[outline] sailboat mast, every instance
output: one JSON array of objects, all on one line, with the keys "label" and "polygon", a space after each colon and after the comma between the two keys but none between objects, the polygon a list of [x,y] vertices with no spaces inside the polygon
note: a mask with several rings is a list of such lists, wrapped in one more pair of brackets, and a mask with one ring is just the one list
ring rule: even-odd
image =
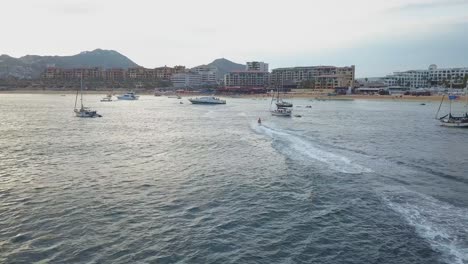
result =
[{"label": "sailboat mast", "polygon": [[465,111],[468,115],[468,93],[467,95],[468,89],[468,84],[465,88],[465,95],[464,93],[465,99]]},{"label": "sailboat mast", "polygon": [[81,96],[80,101],[81,99],[81,108],[83,108],[83,75],[81,72],[80,84]]},{"label": "sailboat mast", "polygon": [[76,93],[75,102],[74,109],[76,109],[77,102],[79,90],[77,89]]},{"label": "sailboat mast", "polygon": [[[449,96],[449,117],[451,116],[452,104],[452,100],[450,94]],[[450,91],[452,94],[453,96],[452,85],[452,81],[450,84]]]}]

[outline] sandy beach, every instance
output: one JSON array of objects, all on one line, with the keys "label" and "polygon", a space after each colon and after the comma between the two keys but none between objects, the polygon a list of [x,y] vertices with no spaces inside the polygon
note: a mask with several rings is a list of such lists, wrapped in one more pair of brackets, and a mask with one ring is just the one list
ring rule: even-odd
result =
[{"label": "sandy beach", "polygon": [[[314,99],[318,97],[326,99],[337,100],[343,99],[346,100],[352,99],[359,100],[383,100],[387,101],[391,100],[396,101],[440,101],[443,97],[440,95],[423,96],[399,95],[361,95],[359,94],[349,95],[327,96],[327,94],[319,93],[289,92],[291,93],[285,93],[285,98],[297,98]],[[2,90],[0,94],[75,94],[77,91],[70,90],[58,91],[60,90]],[[224,94],[219,94],[220,97],[237,98],[270,98],[271,94],[242,94],[238,95]],[[188,92],[186,93],[179,93],[180,96],[185,97],[201,96],[202,94],[194,92]],[[97,94],[105,95],[108,93],[104,91],[85,91],[86,94]],[[144,95],[153,95],[154,91],[136,91],[137,94]],[[126,90],[114,90],[113,94],[122,94],[128,91]],[[463,101],[465,100],[464,96],[460,96],[456,101]],[[168,95],[162,95],[163,97]]]}]

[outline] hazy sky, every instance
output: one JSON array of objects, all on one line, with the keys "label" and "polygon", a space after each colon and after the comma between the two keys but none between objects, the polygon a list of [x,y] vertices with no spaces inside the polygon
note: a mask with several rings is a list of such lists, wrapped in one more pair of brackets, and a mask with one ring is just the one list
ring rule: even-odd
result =
[{"label": "hazy sky", "polygon": [[180,0],[176,1],[164,0],[2,0],[0,17],[1,29],[0,53],[18,57],[28,54],[49,55],[72,55],[84,50],[92,50],[97,48],[117,50],[142,66],[151,67],[180,64],[190,67],[209,62],[216,58],[224,57],[240,63],[251,60],[261,60],[270,63],[270,68],[302,65],[356,65],[357,76],[375,76],[384,75],[396,70],[416,68],[425,68],[433,62],[441,66],[468,66],[468,0],[253,0]]}]

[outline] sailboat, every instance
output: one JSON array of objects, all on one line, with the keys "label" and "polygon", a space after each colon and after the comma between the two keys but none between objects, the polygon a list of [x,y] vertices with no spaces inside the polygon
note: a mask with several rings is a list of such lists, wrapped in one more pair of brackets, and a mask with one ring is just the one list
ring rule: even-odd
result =
[{"label": "sailboat", "polygon": [[[277,94],[276,103],[277,107],[287,108],[292,107],[293,107],[293,104],[285,101],[283,101],[283,99],[279,97],[279,87],[277,90]],[[282,83],[282,89],[284,86],[282,81]]]},{"label": "sailboat", "polygon": [[[292,113],[292,110],[288,108],[293,106],[292,105],[292,104],[282,101],[282,100],[279,95],[279,88],[277,88],[276,99],[276,109],[270,111],[273,116],[291,117]],[[273,96],[270,105],[270,109],[271,109],[271,105],[274,99],[274,97]],[[289,106],[284,106],[284,105],[288,105]]]},{"label": "sailboat", "polygon": [[[464,115],[460,115],[458,116],[452,115],[452,100],[456,99],[456,95],[448,95],[449,99],[449,113],[446,115],[439,118],[438,119],[438,114],[442,105],[445,95],[442,97],[440,105],[436,115],[436,119],[440,121],[442,126],[451,127],[453,127],[468,128],[468,97],[467,90],[468,92],[468,87],[466,87],[464,96],[466,101],[465,104],[465,113]],[[451,88],[452,90],[452,86],[451,84]]]},{"label": "sailboat", "polygon": [[[80,85],[80,89],[79,91],[77,90],[75,102],[74,112],[76,116],[76,117],[87,118],[102,117],[102,116],[96,113],[98,112],[87,107],[84,107],[83,102],[83,81],[82,76],[81,74]],[[81,108],[78,109],[77,106],[78,94],[80,91],[80,98]]]}]

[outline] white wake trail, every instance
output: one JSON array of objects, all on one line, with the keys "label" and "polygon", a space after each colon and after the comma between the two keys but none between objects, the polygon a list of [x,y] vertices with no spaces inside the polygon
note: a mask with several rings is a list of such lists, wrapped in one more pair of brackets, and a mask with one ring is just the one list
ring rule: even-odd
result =
[{"label": "white wake trail", "polygon": [[263,125],[252,124],[252,128],[259,133],[264,134],[274,139],[282,141],[286,147],[280,150],[282,153],[293,159],[305,159],[309,158],[326,164],[330,169],[344,173],[355,174],[372,172],[372,170],[370,169],[355,163],[347,157],[336,154],[322,149],[306,139],[302,138],[299,136],[289,133],[284,130],[276,129]]}]

